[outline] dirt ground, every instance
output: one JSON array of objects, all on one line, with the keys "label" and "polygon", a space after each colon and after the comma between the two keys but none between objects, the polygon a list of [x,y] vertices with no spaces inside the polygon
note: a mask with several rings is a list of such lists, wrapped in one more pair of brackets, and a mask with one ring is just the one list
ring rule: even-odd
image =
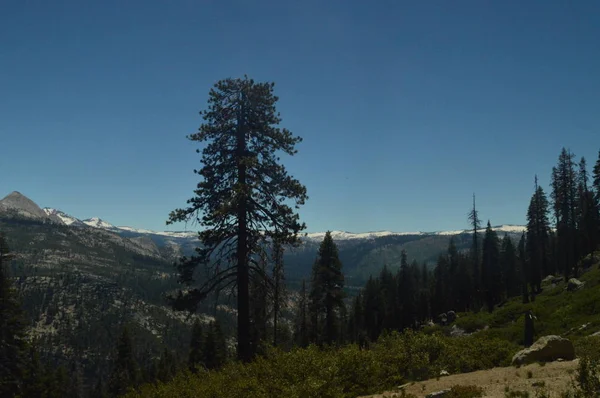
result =
[{"label": "dirt ground", "polygon": [[[518,368],[514,367],[496,368],[488,370],[447,376],[409,384],[404,387],[405,392],[414,394],[418,397],[424,397],[430,393],[450,388],[455,385],[476,385],[484,389],[484,397],[497,398],[504,398],[507,386],[511,391],[529,391],[531,398],[535,398],[537,391],[544,391],[551,397],[559,397],[561,393],[569,387],[575,375],[578,360],[572,361],[552,362],[542,366],[538,364],[531,364]],[[368,398],[401,397],[399,390],[368,396]]]}]

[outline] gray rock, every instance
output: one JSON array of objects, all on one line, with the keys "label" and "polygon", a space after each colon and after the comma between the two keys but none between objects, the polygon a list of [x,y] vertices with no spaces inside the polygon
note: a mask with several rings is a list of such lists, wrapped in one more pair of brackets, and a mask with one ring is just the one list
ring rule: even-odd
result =
[{"label": "gray rock", "polygon": [[600,337],[600,331],[594,333],[590,336],[599,337]]},{"label": "gray rock", "polygon": [[467,334],[464,329],[461,328],[455,325],[452,325],[452,327],[450,331],[450,335],[453,337],[457,337],[467,335]]},{"label": "gray rock", "polygon": [[584,285],[586,283],[579,281],[579,280],[575,278],[571,278],[570,280],[569,278],[567,289],[569,291],[575,291],[581,289]]},{"label": "gray rock", "polygon": [[448,323],[450,323],[454,322],[457,318],[457,314],[453,311],[448,311],[446,315],[447,315],[447,319]]},{"label": "gray rock", "polygon": [[438,323],[443,324],[441,325],[446,325],[447,323],[447,314],[445,313],[441,313],[443,314],[439,314],[437,318]]},{"label": "gray rock", "polygon": [[542,283],[554,283],[553,280],[554,280],[554,276],[553,275],[549,275],[545,277],[542,281]]},{"label": "gray rock", "polygon": [[0,201],[0,211],[13,211],[22,216],[30,218],[44,219],[48,218],[47,214],[34,202],[19,192],[14,191],[1,200]]},{"label": "gray rock", "polygon": [[445,370],[441,370],[439,376],[449,376],[450,374],[449,372]]},{"label": "gray rock", "polygon": [[575,353],[573,345],[570,340],[554,335],[540,337],[531,347],[520,351],[513,356],[512,363],[514,365],[520,365],[537,362],[545,362],[554,361],[560,358],[567,360],[573,360],[575,357]]},{"label": "gray rock", "polygon": [[446,389],[444,390],[443,390],[431,393],[426,395],[426,398],[440,398],[448,396],[451,392],[451,389]]}]

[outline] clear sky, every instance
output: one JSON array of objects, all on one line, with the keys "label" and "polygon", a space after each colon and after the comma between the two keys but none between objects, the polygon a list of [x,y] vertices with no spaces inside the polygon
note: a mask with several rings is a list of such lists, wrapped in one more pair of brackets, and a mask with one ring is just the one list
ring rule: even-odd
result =
[{"label": "clear sky", "polygon": [[164,226],[170,210],[184,206],[198,180],[192,169],[200,166],[195,144],[185,138],[202,124],[198,112],[205,108],[208,90],[218,79],[248,75],[258,81],[275,81],[284,126],[305,139],[295,157],[283,159],[290,172],[307,186],[310,199],[300,212],[310,232],[330,229],[357,232],[379,230],[426,231],[465,228],[472,192],[476,193],[481,217],[494,223],[523,223],[536,172],[547,191],[551,169],[564,145],[593,165],[600,149],[600,1],[586,1],[441,1],[384,1],[312,0],[296,1],[158,0],[48,1],[5,0],[0,3],[0,198],[16,189],[43,206],[55,207],[82,219],[97,216],[114,224],[161,230],[180,230],[184,226]]}]

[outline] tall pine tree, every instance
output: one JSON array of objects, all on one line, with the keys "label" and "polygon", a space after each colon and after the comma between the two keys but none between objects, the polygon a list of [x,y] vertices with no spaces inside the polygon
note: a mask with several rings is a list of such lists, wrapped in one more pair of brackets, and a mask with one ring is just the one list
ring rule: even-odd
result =
[{"label": "tall pine tree", "polygon": [[276,239],[273,243],[273,251],[272,255],[273,259],[273,345],[278,346],[279,322],[281,311],[285,309],[286,301],[284,270],[283,258],[284,252],[283,246]]},{"label": "tall pine tree", "polygon": [[495,304],[499,302],[502,291],[502,276],[500,270],[500,262],[499,241],[496,233],[491,227],[489,220],[488,221],[482,246],[482,279],[486,304],[489,312],[492,312]]},{"label": "tall pine tree", "polygon": [[521,293],[520,282],[520,276],[517,264],[517,259],[516,250],[512,240],[506,233],[502,240],[501,246],[500,257],[501,268],[504,275],[503,281],[504,280],[505,292],[507,299]]},{"label": "tall pine tree", "polygon": [[407,252],[402,248],[401,255],[401,262],[400,271],[398,279],[398,294],[400,305],[401,324],[400,325],[401,329],[415,327],[416,309],[416,282],[410,269],[408,263]]},{"label": "tall pine tree", "polygon": [[293,156],[297,151],[295,147],[301,140],[286,129],[277,127],[281,120],[275,106],[278,99],[273,93],[274,83],[257,83],[246,77],[242,79],[226,79],[218,82],[209,94],[208,109],[202,112],[205,123],[200,126],[199,132],[188,136],[192,141],[206,143],[202,151],[203,168],[194,171],[202,178],[188,203],[189,207],[171,212],[168,223],[195,220],[205,229],[198,233],[201,244],[196,256],[185,258],[179,263],[180,280],[189,285],[194,284],[194,271],[198,265],[205,265],[211,277],[199,286],[180,293],[174,300],[175,308],[195,310],[198,303],[209,293],[235,284],[237,300],[237,328],[238,358],[246,362],[252,358],[250,306],[250,286],[251,274],[257,272],[256,256],[265,249],[268,239],[276,238],[283,244],[299,244],[297,233],[306,228],[288,202],[294,202],[297,209],[307,198],[305,187],[289,175],[280,161],[279,151]]},{"label": "tall pine tree", "polygon": [[196,320],[192,328],[190,343],[190,349],[188,361],[188,366],[192,372],[196,372],[197,369],[204,366],[204,355],[203,351],[204,341],[204,336],[202,326],[199,320]]},{"label": "tall pine tree", "polygon": [[480,302],[481,296],[481,280],[480,259],[479,251],[480,253],[478,231],[481,227],[481,223],[478,212],[476,208],[475,194],[473,194],[473,206],[471,211],[469,212],[468,217],[473,233],[472,240],[471,255],[472,275],[473,291],[472,300],[477,308]]},{"label": "tall pine tree", "polygon": [[524,304],[529,302],[528,284],[529,278],[528,279],[529,271],[529,262],[527,258],[526,249],[526,237],[525,232],[523,232],[519,241],[518,246],[518,262],[521,273],[520,278],[521,276],[522,301]]},{"label": "tall pine tree", "polygon": [[223,366],[227,360],[227,347],[225,338],[220,326],[219,322],[215,320],[209,324],[207,332],[204,341],[204,349],[203,347],[205,365],[207,369],[217,369]]},{"label": "tall pine tree", "polygon": [[317,342],[324,342],[328,344],[332,344],[336,342],[340,336],[338,332],[340,326],[339,323],[340,316],[344,309],[344,294],[343,290],[344,284],[344,276],[342,272],[342,264],[339,259],[337,246],[333,240],[331,233],[327,231],[318,251],[318,256],[313,266],[310,297],[310,308],[312,313],[311,317],[313,321],[312,327],[316,330]]},{"label": "tall pine tree", "polygon": [[548,216],[548,201],[542,187],[538,185],[536,175],[534,193],[532,196],[527,213],[527,232],[526,249],[529,261],[527,280],[533,292],[537,294],[541,292],[541,283],[542,275],[548,275],[554,270],[550,269],[549,252],[549,232],[550,230]]},{"label": "tall pine tree", "polygon": [[115,397],[122,395],[131,387],[136,387],[140,380],[140,369],[135,359],[132,341],[128,327],[124,326],[118,340],[116,354],[113,361],[111,376],[109,380],[109,393]]},{"label": "tall pine tree", "polygon": [[308,346],[309,342],[309,334],[308,305],[309,305],[307,293],[305,280],[302,280],[302,286],[299,294],[299,298],[297,302],[294,338],[296,344],[302,347]]},{"label": "tall pine tree", "polygon": [[596,229],[596,240],[594,244],[593,250],[598,250],[600,243],[600,151],[599,149],[598,158],[593,169],[593,180],[594,204],[596,211],[596,215],[598,222]]},{"label": "tall pine tree", "polygon": [[576,172],[573,159],[575,155],[563,147],[559,158],[557,166],[553,168],[552,175],[552,196],[554,212],[556,224],[559,257],[558,262],[560,268],[566,280],[573,272],[577,275],[578,252],[576,208],[577,208],[577,183]]},{"label": "tall pine tree", "polygon": [[588,180],[589,180],[585,158],[582,157],[579,164],[578,183],[578,203],[577,216],[579,249],[580,255],[584,256],[594,251],[598,241],[600,221],[598,210],[595,200],[594,193],[589,185]]}]

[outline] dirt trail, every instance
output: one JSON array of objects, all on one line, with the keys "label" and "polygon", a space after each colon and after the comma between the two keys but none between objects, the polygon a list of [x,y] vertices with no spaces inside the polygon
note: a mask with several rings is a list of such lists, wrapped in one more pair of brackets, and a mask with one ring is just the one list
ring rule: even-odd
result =
[{"label": "dirt trail", "polygon": [[[518,368],[514,367],[495,368],[487,370],[447,376],[436,379],[432,379],[408,385],[404,388],[405,392],[414,394],[418,397],[425,397],[427,394],[449,388],[455,385],[476,385],[484,389],[484,397],[495,398],[505,398],[506,387],[513,391],[528,391],[531,397],[535,398],[537,391],[543,390],[551,397],[560,397],[560,393],[569,387],[575,375],[578,359],[573,361],[552,362],[542,366],[538,364],[532,364]],[[364,398],[400,397],[398,390],[370,396]]]}]

